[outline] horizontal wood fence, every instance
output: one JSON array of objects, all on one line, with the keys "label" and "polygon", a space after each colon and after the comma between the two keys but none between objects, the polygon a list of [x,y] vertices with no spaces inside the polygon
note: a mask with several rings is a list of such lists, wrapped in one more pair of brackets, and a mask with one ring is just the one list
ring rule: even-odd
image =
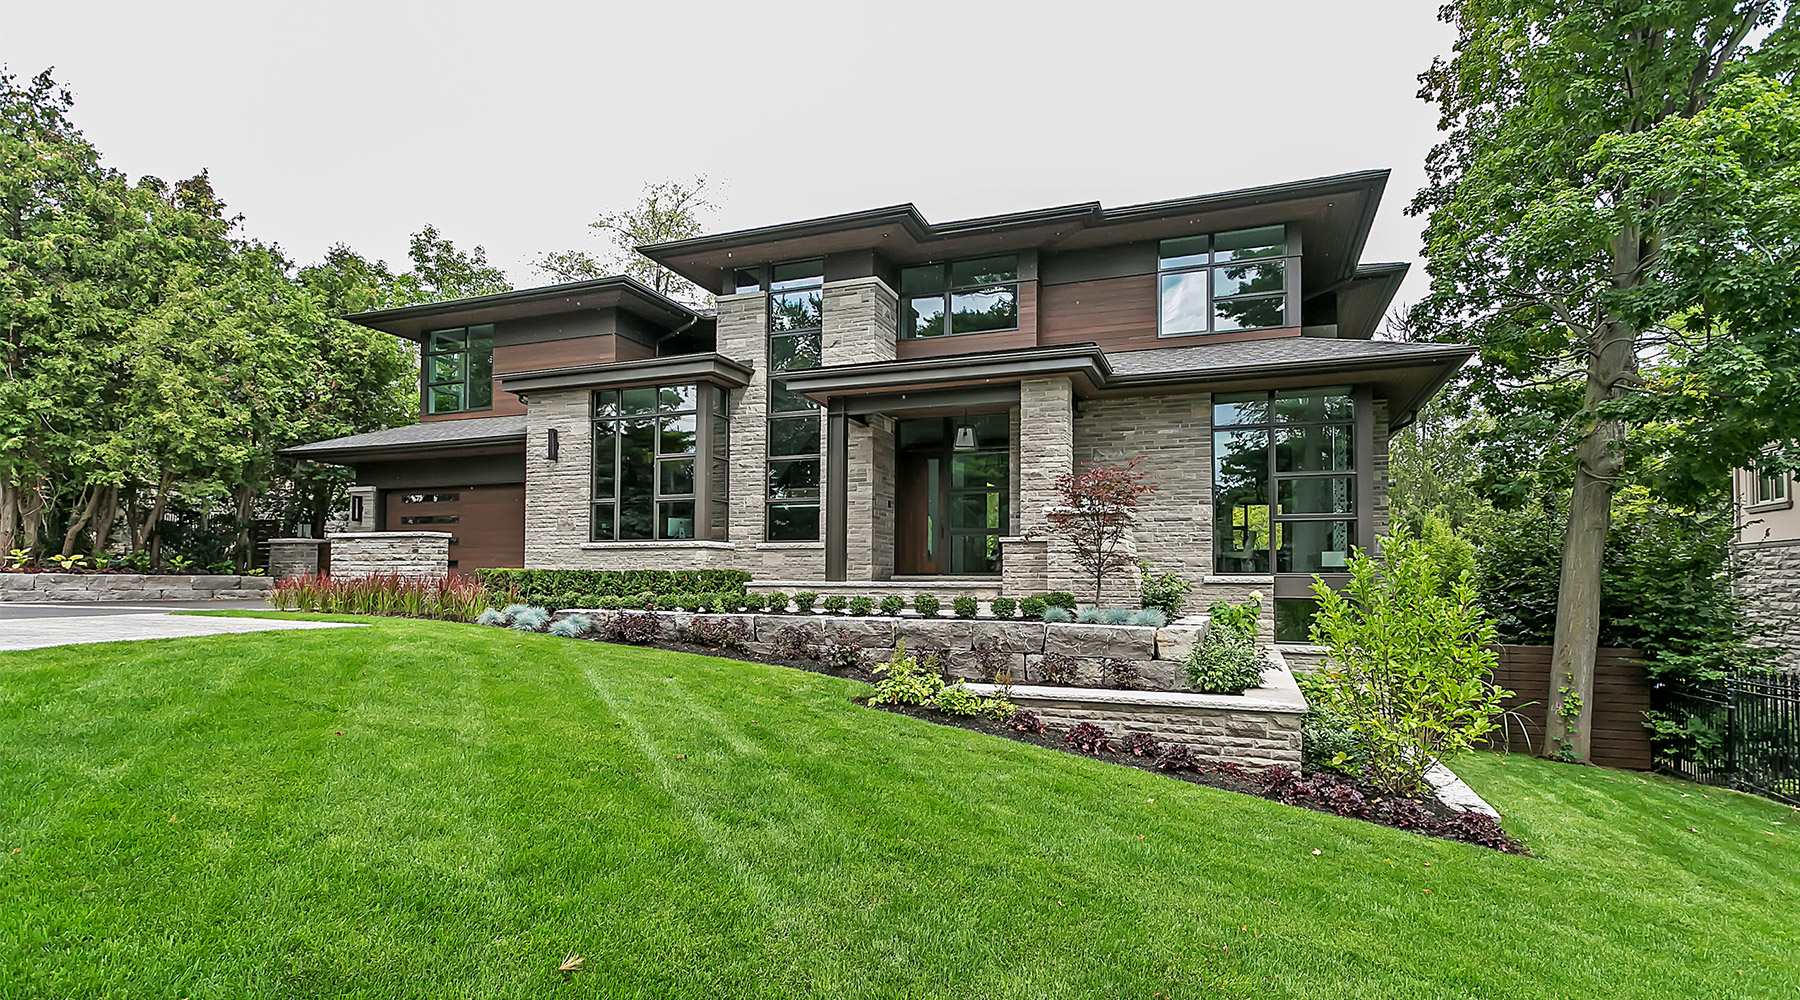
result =
[{"label": "horizontal wood fence", "polygon": [[[1625,648],[1603,648],[1598,651],[1595,684],[1590,762],[1596,765],[1646,771],[1653,767],[1651,742],[1643,713],[1651,708],[1651,692],[1639,651]],[[1504,702],[1505,708],[1519,714],[1506,720],[1504,737],[1497,733],[1491,744],[1520,752],[1527,752],[1525,736],[1529,738],[1529,752],[1542,754],[1547,715],[1554,698],[1549,681],[1552,646],[1501,645],[1493,682],[1516,693]]]}]

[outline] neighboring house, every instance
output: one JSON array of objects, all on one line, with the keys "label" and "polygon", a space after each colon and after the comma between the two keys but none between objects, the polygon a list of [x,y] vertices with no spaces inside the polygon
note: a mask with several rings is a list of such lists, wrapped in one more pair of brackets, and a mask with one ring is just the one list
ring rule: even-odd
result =
[{"label": "neighboring house", "polygon": [[1760,641],[1778,651],[1778,663],[1788,669],[1800,669],[1800,513],[1794,506],[1795,478],[1783,469],[1760,467],[1734,473],[1733,491],[1738,531],[1734,546],[1735,586],[1745,599],[1752,623],[1766,630]]},{"label": "neighboring house", "polygon": [[352,321],[419,342],[423,356],[420,424],[302,446],[293,453],[356,467],[359,529],[451,531],[455,566],[741,568],[788,588],[1015,592],[1084,589],[1069,550],[1041,533],[1057,477],[1096,462],[1141,461],[1154,486],[1135,536],[1136,554],[1197,583],[1195,605],[1256,590],[1271,595],[1282,638],[1304,637],[1311,574],[1340,572],[1351,546],[1368,544],[1387,529],[1386,442],[1474,351],[1464,346],[1371,341],[1407,266],[1358,262],[1388,176],[1374,171],[1113,209],[1090,203],[933,225],[909,204],[639,248],[644,255],[717,295],[717,312],[693,310],[622,277],[349,316]]}]

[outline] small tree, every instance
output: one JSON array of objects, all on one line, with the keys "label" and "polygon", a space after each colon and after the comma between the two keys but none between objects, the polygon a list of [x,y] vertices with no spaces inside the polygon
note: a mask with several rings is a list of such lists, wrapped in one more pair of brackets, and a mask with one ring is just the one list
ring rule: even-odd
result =
[{"label": "small tree", "polygon": [[1136,471],[1141,455],[1123,464],[1091,464],[1084,472],[1062,476],[1054,483],[1061,502],[1045,514],[1049,532],[1072,543],[1078,564],[1094,578],[1096,607],[1101,601],[1105,576],[1109,571],[1135,565],[1135,558],[1123,545],[1134,524],[1141,499],[1156,489],[1147,482],[1148,474]]},{"label": "small tree", "polygon": [[1476,604],[1474,591],[1465,577],[1445,587],[1426,542],[1401,532],[1384,540],[1380,560],[1358,549],[1349,560],[1350,583],[1339,593],[1315,576],[1312,588],[1319,605],[1312,629],[1312,641],[1329,649],[1329,665],[1319,672],[1313,694],[1320,707],[1340,716],[1366,746],[1369,777],[1385,791],[1408,795],[1421,789],[1423,775],[1439,755],[1466,750],[1492,730],[1507,692],[1493,685],[1495,625]]}]

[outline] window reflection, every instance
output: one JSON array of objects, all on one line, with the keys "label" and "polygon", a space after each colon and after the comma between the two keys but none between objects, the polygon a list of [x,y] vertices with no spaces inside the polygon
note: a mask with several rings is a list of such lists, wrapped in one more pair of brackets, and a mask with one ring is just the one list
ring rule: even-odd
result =
[{"label": "window reflection", "polygon": [[1160,295],[1159,335],[1166,336],[1265,329],[1287,325],[1288,261],[1284,227],[1274,227],[1164,240],[1159,247]]},{"label": "window reflection", "polygon": [[902,312],[899,334],[903,340],[1017,329],[1018,325],[1018,262],[1016,254],[945,263],[940,263],[904,268],[901,273]]}]

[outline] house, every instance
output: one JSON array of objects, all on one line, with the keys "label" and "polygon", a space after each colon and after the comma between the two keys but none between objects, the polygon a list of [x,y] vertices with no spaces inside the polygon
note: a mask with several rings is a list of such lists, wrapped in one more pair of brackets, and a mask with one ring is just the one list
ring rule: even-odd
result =
[{"label": "house", "polygon": [[356,468],[353,528],[381,532],[449,531],[452,567],[747,568],[766,588],[991,594],[1085,589],[1068,548],[1040,532],[1058,477],[1090,464],[1142,459],[1154,487],[1133,540],[1137,555],[1196,583],[1195,603],[1257,591],[1273,597],[1274,624],[1283,638],[1304,637],[1311,575],[1341,573],[1347,553],[1387,530],[1386,443],[1474,352],[1463,346],[1371,340],[1408,268],[1359,261],[1388,173],[1372,171],[1118,208],[1089,203],[936,224],[904,205],[647,246],[639,252],[716,296],[716,312],[682,305],[628,278],[610,278],[349,316],[350,320],[420,344],[420,423],[298,447],[292,453]]},{"label": "house", "polygon": [[1737,531],[1733,547],[1736,591],[1744,598],[1751,623],[1765,631],[1758,641],[1778,652],[1778,664],[1788,670],[1800,670],[1800,512],[1794,509],[1795,477],[1783,468],[1761,464],[1755,469],[1741,469],[1734,473],[1733,492]]}]

